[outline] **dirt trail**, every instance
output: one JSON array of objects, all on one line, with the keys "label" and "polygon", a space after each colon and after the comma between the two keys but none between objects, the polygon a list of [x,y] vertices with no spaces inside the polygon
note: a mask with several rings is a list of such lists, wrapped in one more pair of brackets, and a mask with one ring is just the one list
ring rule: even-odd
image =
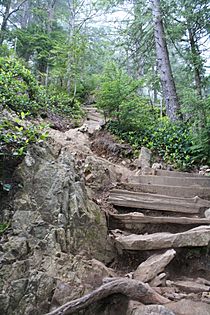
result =
[{"label": "dirt trail", "polygon": [[[172,176],[163,172],[158,176],[152,175],[140,177],[135,176],[136,171],[129,168],[127,162],[113,163],[113,159],[99,156],[92,150],[93,136],[104,124],[103,116],[94,108],[86,107],[87,115],[86,119],[81,127],[63,132],[55,130],[50,130],[49,136],[62,146],[70,148],[72,152],[80,156],[86,178],[86,185],[91,187],[95,193],[96,198],[102,209],[114,209],[115,215],[110,215],[107,220],[111,236],[118,254],[111,267],[115,267],[116,271],[120,276],[124,276],[143,281],[140,276],[136,276],[136,270],[141,269],[141,263],[146,264],[145,272],[150,273],[162,260],[162,256],[167,255],[167,249],[176,249],[175,254],[149,279],[149,283],[159,293],[173,302],[168,307],[177,315],[197,315],[196,310],[199,305],[200,309],[199,314],[204,315],[207,307],[210,315],[210,294],[210,259],[208,250],[210,242],[210,221],[204,217],[204,212],[210,205],[208,201],[198,197],[201,192],[206,191],[202,196],[208,196],[210,185],[210,181],[203,178],[196,178],[174,172]],[[189,311],[189,300],[195,302],[195,311]],[[123,185],[124,190],[109,191],[114,187],[119,187]],[[136,311],[128,313],[133,315],[142,314],[136,307]],[[105,198],[109,196],[108,204],[102,200],[104,196],[106,190]],[[166,192],[163,194],[155,195],[160,191]],[[183,308],[184,301],[188,306]],[[167,194],[167,186],[171,187]],[[155,265],[151,268],[150,261]],[[163,314],[158,312],[154,314]]]}]

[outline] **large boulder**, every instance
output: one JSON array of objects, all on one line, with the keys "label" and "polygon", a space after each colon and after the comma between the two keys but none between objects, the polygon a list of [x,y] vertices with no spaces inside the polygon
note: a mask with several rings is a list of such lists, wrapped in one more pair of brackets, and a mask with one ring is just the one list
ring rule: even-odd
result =
[{"label": "large boulder", "polygon": [[204,315],[209,315],[210,313],[210,304],[205,303],[201,302],[196,302],[189,299],[183,299],[177,302],[172,302],[167,305],[167,307],[177,315],[199,315],[197,314]]},{"label": "large boulder", "polygon": [[142,147],[140,153],[137,163],[137,166],[143,170],[149,168],[150,168],[151,160],[151,152],[148,148],[144,147]]},{"label": "large boulder", "polygon": [[132,303],[131,301],[129,308],[127,312],[127,315],[175,315],[175,313],[174,313],[166,307],[161,305],[146,305],[148,306],[137,304],[139,303]]},{"label": "large boulder", "polygon": [[64,302],[55,298],[55,294],[61,286],[71,288],[67,290],[68,298],[76,298],[100,284],[104,276],[110,276],[110,272],[101,262],[95,263],[99,260],[106,263],[110,261],[113,257],[112,249],[107,240],[107,229],[105,215],[95,203],[90,199],[85,186],[83,174],[75,157],[69,148],[56,143],[49,143],[45,145],[31,147],[16,172],[17,186],[17,193],[15,194],[11,227],[1,240],[0,255],[0,261],[2,266],[0,270],[0,292],[0,313],[7,315],[31,314],[37,315],[46,313],[50,307],[52,299],[58,303]]}]

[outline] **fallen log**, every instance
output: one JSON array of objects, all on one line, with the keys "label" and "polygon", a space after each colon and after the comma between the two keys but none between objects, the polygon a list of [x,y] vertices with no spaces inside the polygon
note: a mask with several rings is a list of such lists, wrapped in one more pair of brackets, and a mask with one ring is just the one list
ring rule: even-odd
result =
[{"label": "fallen log", "polygon": [[109,280],[109,282],[104,284],[98,288],[82,297],[72,301],[68,302],[59,308],[48,313],[45,315],[68,315],[86,308],[92,304],[101,300],[111,295],[116,294],[121,294],[126,296],[132,300],[136,300],[145,304],[165,304],[171,301],[165,298],[160,295],[147,284],[136,280],[125,278],[113,278],[113,282]]}]

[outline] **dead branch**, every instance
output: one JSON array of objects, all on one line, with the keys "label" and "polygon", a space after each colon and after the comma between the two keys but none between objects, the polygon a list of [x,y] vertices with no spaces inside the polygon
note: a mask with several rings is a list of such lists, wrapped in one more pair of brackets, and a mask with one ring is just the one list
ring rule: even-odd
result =
[{"label": "dead branch", "polygon": [[67,303],[55,310],[45,315],[68,315],[88,307],[89,305],[99,301],[111,295],[116,294],[122,294],[133,300],[141,302],[145,304],[164,304],[170,302],[169,300],[163,297],[153,290],[149,285],[139,281],[126,278],[113,278],[113,280],[106,283],[101,286],[93,291],[82,297]]}]

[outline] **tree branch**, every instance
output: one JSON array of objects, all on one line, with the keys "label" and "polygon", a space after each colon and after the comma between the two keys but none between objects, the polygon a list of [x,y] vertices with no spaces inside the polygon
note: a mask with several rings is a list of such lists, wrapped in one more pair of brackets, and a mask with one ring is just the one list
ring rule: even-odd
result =
[{"label": "tree branch", "polygon": [[18,11],[21,7],[27,0],[23,0],[17,7],[8,14],[7,19],[8,20],[12,14],[13,14]]}]

